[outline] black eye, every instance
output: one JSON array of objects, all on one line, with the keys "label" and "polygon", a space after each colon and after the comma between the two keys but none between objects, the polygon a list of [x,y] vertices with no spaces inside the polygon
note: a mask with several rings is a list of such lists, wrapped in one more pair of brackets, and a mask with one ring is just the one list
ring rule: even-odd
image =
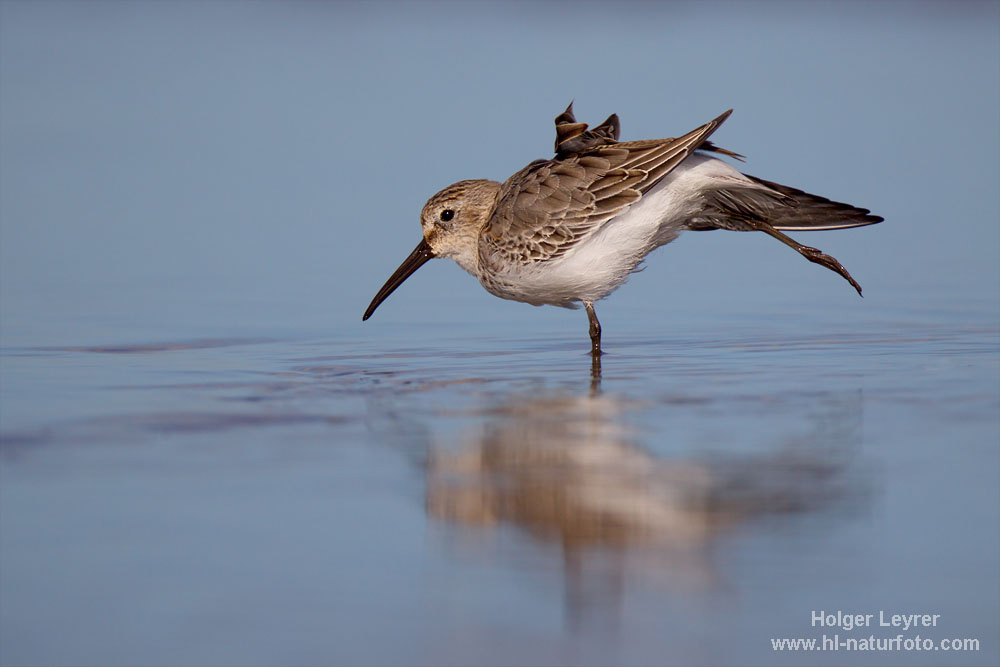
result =
[{"label": "black eye", "polygon": [[445,209],[440,214],[440,219],[445,222],[451,221],[453,219],[455,212],[450,209]]}]

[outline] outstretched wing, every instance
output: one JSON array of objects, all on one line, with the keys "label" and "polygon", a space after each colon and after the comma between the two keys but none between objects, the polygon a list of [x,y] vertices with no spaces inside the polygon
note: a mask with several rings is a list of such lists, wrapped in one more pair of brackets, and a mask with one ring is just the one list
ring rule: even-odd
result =
[{"label": "outstretched wing", "polygon": [[745,231],[759,229],[752,222],[766,222],[775,229],[787,231],[809,231],[842,229],[870,225],[883,221],[882,216],[872,215],[870,210],[835,201],[794,188],[744,174],[746,180],[745,185],[706,190],[703,194],[705,204],[703,210],[691,219],[688,227],[693,230],[727,229],[735,231]]},{"label": "outstretched wing", "polygon": [[481,248],[515,262],[529,263],[561,256],[605,222],[622,213],[702,144],[733,111],[729,110],[710,122],[679,138],[618,143],[602,146],[557,160],[535,161],[503,183],[496,209],[482,231],[480,239]]}]

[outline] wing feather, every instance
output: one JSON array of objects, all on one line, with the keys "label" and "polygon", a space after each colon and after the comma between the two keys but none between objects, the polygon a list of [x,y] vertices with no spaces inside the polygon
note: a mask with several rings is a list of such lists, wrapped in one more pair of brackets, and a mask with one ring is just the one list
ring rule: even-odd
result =
[{"label": "wing feather", "polygon": [[745,175],[748,180],[746,185],[707,190],[703,193],[704,209],[688,223],[691,230],[726,229],[736,231],[753,231],[758,229],[757,225],[747,223],[764,222],[778,230],[793,231],[834,230],[875,224],[884,220],[880,216],[872,215],[869,210],[832,200],[800,190],[751,176]]},{"label": "wing feather", "polygon": [[484,257],[498,255],[505,260],[527,263],[549,259],[562,255],[609,220],[622,213],[702,144],[730,114],[731,110],[680,138],[617,143],[596,147],[581,153],[562,155],[559,160],[535,161],[503,183],[497,206],[481,232],[479,252]]}]

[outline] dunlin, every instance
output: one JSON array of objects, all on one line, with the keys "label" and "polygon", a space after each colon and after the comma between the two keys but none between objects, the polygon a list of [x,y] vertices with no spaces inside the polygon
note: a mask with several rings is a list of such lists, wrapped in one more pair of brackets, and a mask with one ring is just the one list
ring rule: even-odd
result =
[{"label": "dunlin", "polygon": [[362,319],[366,320],[399,285],[427,261],[436,257],[452,258],[495,296],[533,304],[587,309],[592,354],[601,355],[601,328],[593,304],[621,286],[652,250],[670,242],[684,230],[762,231],[796,250],[810,261],[837,272],[861,294],[861,287],[834,257],[790,239],[783,231],[833,230],[873,224],[884,220],[868,211],[742,173],[716,155],[743,157],[707,141],[733,110],[678,138],[618,142],[620,127],[616,114],[592,130],[575,120],[571,105],[555,119],[557,132],[554,158],[534,161],[502,183],[489,180],[463,180],[431,196],[421,212],[422,240],[373,298]]}]

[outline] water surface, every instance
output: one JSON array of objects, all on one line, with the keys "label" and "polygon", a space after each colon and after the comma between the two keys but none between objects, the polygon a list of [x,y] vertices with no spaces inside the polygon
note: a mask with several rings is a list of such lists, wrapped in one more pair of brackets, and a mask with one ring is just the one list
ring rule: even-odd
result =
[{"label": "water surface", "polygon": [[[322,338],[184,340],[67,347],[12,347],[4,350],[6,396],[3,453],[5,664],[74,663],[82,656],[106,664],[401,664],[720,664],[801,663],[771,650],[770,637],[821,637],[810,624],[812,610],[942,614],[941,626],[923,636],[980,638],[981,652],[949,655],[949,664],[989,664],[996,650],[998,331],[984,323],[959,329],[902,322],[861,332],[815,331],[804,317],[795,333],[760,324],[755,336],[644,336],[609,342],[600,378],[592,377],[583,325],[578,336],[499,338],[470,325],[463,336],[407,346],[391,335],[369,341]],[[941,664],[933,655],[879,655],[880,664]],[[814,653],[815,664],[870,664],[869,657]]]},{"label": "water surface", "polygon": [[[996,3],[820,3],[464,4],[0,2],[0,665],[994,665],[1000,663],[1000,165],[1000,11]],[[432,193],[461,178],[505,178],[552,149],[552,119],[573,98],[579,119],[592,123],[618,112],[624,139],[677,136],[734,107],[713,141],[748,156],[746,172],[871,209],[887,222],[863,229],[795,236],[837,257],[865,287],[863,300],[844,281],[761,234],[687,234],[649,258],[648,267],[598,307],[607,354],[594,374],[583,313],[500,301],[447,261],[429,262],[363,323],[359,320],[372,295],[419,239],[418,211]],[[854,640],[870,636],[978,639],[978,652],[775,652],[771,639],[820,638],[826,633]],[[938,615],[939,625],[918,629],[813,627],[814,611]]]}]

